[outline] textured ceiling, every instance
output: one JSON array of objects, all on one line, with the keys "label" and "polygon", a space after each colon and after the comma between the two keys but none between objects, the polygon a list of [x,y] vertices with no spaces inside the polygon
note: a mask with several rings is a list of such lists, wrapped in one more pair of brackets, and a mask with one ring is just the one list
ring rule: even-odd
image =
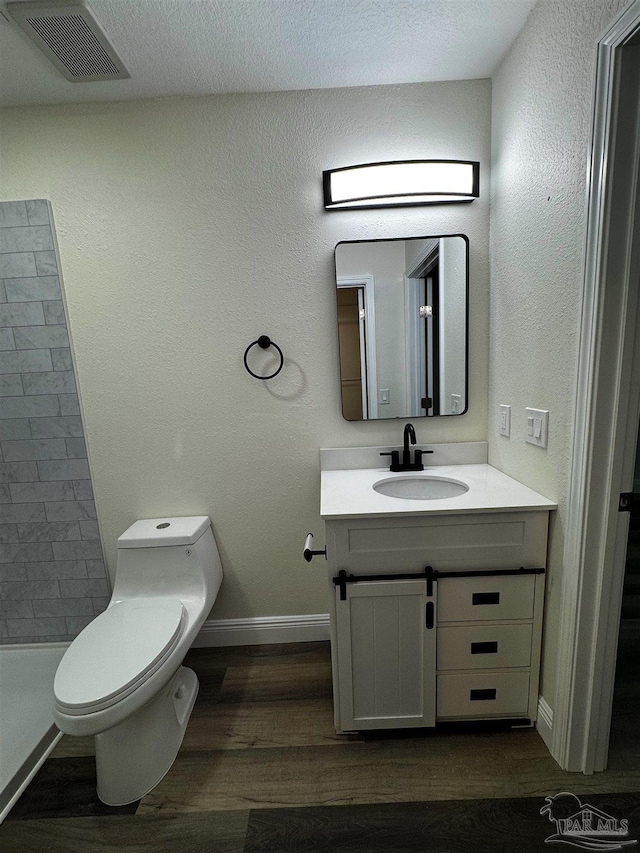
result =
[{"label": "textured ceiling", "polygon": [[131,73],[131,80],[82,83],[68,83],[18,28],[0,16],[0,104],[11,105],[219,93],[296,90],[490,77],[523,24],[535,0],[93,0],[88,4]]}]

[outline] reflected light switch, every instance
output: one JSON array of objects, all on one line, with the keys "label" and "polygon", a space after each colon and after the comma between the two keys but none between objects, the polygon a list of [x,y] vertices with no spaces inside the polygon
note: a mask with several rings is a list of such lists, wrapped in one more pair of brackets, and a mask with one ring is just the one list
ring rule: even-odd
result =
[{"label": "reflected light switch", "polygon": [[379,389],[379,404],[389,404],[390,400],[390,394],[389,389]]},{"label": "reflected light switch", "polygon": [[500,404],[500,426],[499,431],[501,435],[508,437],[510,436],[511,406],[504,404]]}]

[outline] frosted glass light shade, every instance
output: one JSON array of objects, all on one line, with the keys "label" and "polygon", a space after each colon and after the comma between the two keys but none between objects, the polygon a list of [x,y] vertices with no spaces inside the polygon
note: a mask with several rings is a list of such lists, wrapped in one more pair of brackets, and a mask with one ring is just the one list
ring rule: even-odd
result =
[{"label": "frosted glass light shade", "polygon": [[324,203],[326,210],[357,208],[377,208],[381,207],[470,202],[479,196],[479,163],[474,161],[431,160],[416,160],[367,164],[323,171]]}]

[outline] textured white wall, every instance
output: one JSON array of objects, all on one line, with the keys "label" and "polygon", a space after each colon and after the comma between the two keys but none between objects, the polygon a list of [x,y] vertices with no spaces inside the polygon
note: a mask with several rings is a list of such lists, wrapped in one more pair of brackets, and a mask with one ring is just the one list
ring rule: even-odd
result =
[{"label": "textured white wall", "polygon": [[[483,80],[402,86],[10,109],[5,112],[0,198],[49,198],[53,203],[100,520],[112,571],[116,537],[136,518],[173,514],[210,514],[227,574],[213,615],[222,617],[323,612],[327,609],[324,567],[301,560],[303,536],[313,529],[320,543],[318,447],[400,442],[402,422],[347,423],[341,417],[333,249],[339,240],[466,232],[471,242],[471,350],[470,411],[465,417],[416,421],[419,442],[486,439],[488,380],[488,187],[490,147],[490,82]],[[325,213],[322,207],[320,172],[326,168],[360,162],[423,157],[480,159],[483,196],[471,205]],[[288,358],[280,377],[267,385],[249,377],[242,365],[243,348],[262,333],[271,334]]]},{"label": "textured white wall", "polygon": [[[551,531],[546,620],[545,626],[542,693],[553,707],[564,523],[569,469],[583,264],[586,177],[597,38],[624,4],[622,0],[540,0],[493,79],[491,234],[490,400],[489,417],[490,463],[559,503],[560,508]],[[525,410],[527,406],[550,410],[548,450],[525,444]],[[511,439],[498,436],[499,403],[512,405]]]},{"label": "textured white wall", "polygon": [[439,269],[440,307],[440,348],[441,364],[440,411],[445,414],[453,414],[452,394],[458,394],[461,399],[458,411],[465,409],[465,363],[464,354],[459,342],[464,341],[466,308],[466,245],[462,237],[440,241]]},{"label": "textured white wall", "polygon": [[405,244],[401,241],[382,241],[384,242],[344,244],[336,249],[336,264],[338,275],[353,276],[364,274],[372,275],[374,280],[375,332],[375,351],[377,370],[377,388],[373,390],[379,400],[379,390],[385,388],[389,390],[389,403],[379,405],[378,414],[381,419],[399,417],[407,412],[406,391],[406,370],[404,345],[405,325],[404,284],[405,256]]}]

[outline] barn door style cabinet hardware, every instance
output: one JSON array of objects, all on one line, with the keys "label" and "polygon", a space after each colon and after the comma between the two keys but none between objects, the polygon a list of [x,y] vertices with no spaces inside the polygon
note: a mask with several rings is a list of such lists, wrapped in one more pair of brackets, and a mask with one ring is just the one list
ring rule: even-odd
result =
[{"label": "barn door style cabinet hardware", "polygon": [[509,513],[420,518],[355,519],[326,522],[328,573],[330,588],[335,716],[336,731],[434,726],[437,721],[507,719],[533,723],[537,716],[539,672],[547,543],[548,512]]}]

